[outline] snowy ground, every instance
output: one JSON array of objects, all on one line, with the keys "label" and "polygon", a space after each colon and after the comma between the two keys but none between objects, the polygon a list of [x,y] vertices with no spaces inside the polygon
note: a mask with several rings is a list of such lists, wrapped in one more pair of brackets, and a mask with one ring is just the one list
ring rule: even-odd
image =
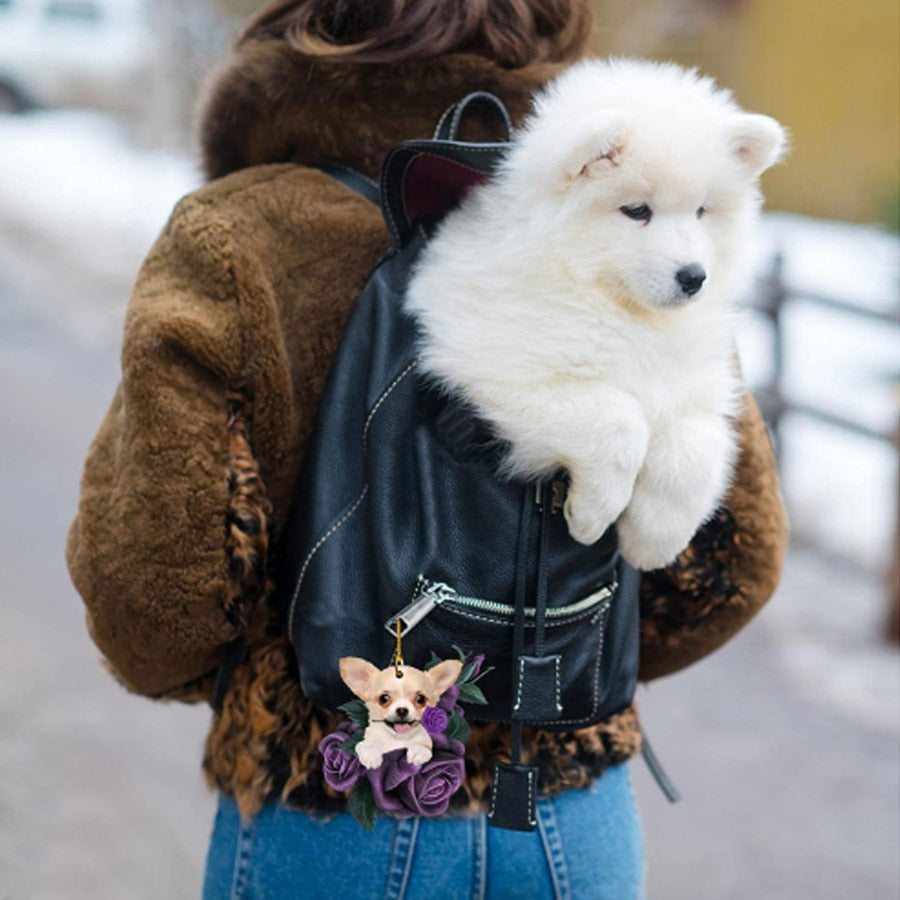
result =
[{"label": "snowy ground", "polygon": [[[196,773],[207,714],[203,709],[157,706],[126,696],[98,668],[61,560],[64,530],[74,508],[80,462],[116,380],[117,345],[129,283],[174,202],[201,180],[192,162],[183,157],[135,152],[122,128],[100,115],[71,112],[0,119],[0,405],[3,463],[8,488],[0,541],[0,603],[6,624],[0,637],[0,897],[196,897],[211,806]],[[648,821],[652,898],[893,898],[900,886],[897,745],[900,734],[900,667],[896,651],[880,643],[886,597],[884,573],[897,505],[897,456],[892,447],[796,417],[786,420],[781,437],[785,492],[797,539],[780,592],[756,623],[709,662],[643,693],[642,708],[651,736],[688,798],[682,807],[667,811],[641,774],[637,782]],[[787,386],[792,395],[881,430],[897,422],[898,330],[796,301],[785,315]],[[764,239],[786,253],[786,274],[794,289],[823,292],[880,309],[897,308],[900,242],[878,230],[779,216],[767,219]],[[741,356],[751,384],[765,380],[771,345],[764,322],[751,316],[741,333]],[[695,877],[701,866],[709,881],[700,888]]]}]

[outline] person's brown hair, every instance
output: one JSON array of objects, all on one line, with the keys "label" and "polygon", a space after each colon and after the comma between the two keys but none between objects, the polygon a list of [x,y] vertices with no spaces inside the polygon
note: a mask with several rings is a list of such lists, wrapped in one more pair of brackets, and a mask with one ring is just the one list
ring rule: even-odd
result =
[{"label": "person's brown hair", "polygon": [[251,17],[238,35],[238,45],[250,40],[285,40],[299,53],[309,58],[342,61],[388,63],[455,52],[475,52],[487,55],[503,66],[514,68],[538,62],[559,62],[579,55],[584,49],[591,32],[591,15],[588,0],[276,0]]}]

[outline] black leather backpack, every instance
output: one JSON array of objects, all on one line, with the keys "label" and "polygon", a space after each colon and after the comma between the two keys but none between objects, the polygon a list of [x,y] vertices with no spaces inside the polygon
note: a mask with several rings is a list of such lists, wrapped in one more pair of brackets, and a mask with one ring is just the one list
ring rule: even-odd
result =
[{"label": "black leather backpack", "polygon": [[535,770],[520,764],[522,723],[566,732],[599,722],[632,703],[638,668],[638,575],[618,554],[615,526],[589,548],[571,539],[561,509],[566,487],[565,472],[538,484],[507,481],[496,475],[504,447],[458,398],[443,394],[418,373],[416,324],[402,310],[409,274],[433,227],[469,186],[489,178],[508,147],[507,143],[471,144],[455,140],[460,119],[474,104],[490,108],[510,124],[501,102],[490,95],[474,93],[444,114],[434,139],[410,141],[391,152],[384,163],[380,187],[341,167],[321,167],[381,205],[394,244],[372,273],[359,298],[333,362],[279,554],[279,597],[296,651],[303,691],[315,703],[331,710],[350,699],[337,665],[342,656],[360,656],[386,667],[391,661],[399,618],[406,661],[422,668],[433,650],[441,658],[455,656],[453,646],[484,654],[493,670],[479,682],[489,704],[469,710],[472,718],[513,722],[513,762],[497,766],[490,821],[502,827],[533,829]]}]

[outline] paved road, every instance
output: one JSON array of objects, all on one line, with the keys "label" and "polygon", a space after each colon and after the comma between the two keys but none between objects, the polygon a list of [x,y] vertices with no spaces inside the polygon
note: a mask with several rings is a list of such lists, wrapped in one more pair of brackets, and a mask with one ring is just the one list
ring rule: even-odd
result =
[{"label": "paved road", "polygon": [[[130,900],[199,897],[203,850],[214,806],[197,772],[208,713],[202,708],[157,705],[125,695],[97,666],[97,655],[86,636],[80,602],[69,582],[63,560],[65,534],[77,501],[78,482],[85,451],[118,379],[114,320],[97,318],[95,303],[80,316],[74,305],[88,301],[70,272],[51,279],[0,264],[0,411],[4,497],[0,529],[0,606],[3,622],[0,640],[0,895],[6,900]],[[45,294],[55,285],[66,299],[53,309]]]},{"label": "paved road", "polygon": [[[769,900],[895,900],[900,894],[900,728],[900,667],[895,650],[881,650],[872,643],[881,599],[878,581],[800,550],[792,555],[781,588],[768,609],[730,644],[698,666],[644,690],[641,710],[645,727],[685,798],[671,808],[639,768],[639,795],[645,814],[651,870],[649,898],[704,900],[765,898]],[[830,626],[817,636],[816,603],[826,604],[839,596],[849,618],[844,633]],[[851,621],[856,603],[873,627],[864,630]]]},{"label": "paved road", "polygon": [[[127,696],[102,673],[85,634],[80,603],[69,583],[62,559],[65,531],[74,510],[81,462],[117,379],[116,313],[119,303],[112,286],[89,286],[71,273],[37,273],[0,246],[0,412],[4,493],[0,531],[0,848],[0,895],[8,900],[197,898],[213,803],[198,774],[207,710],[155,704]],[[642,692],[643,717],[657,749],[686,798],[670,808],[636,763],[636,779],[647,826],[651,900],[896,900],[900,886],[897,851],[900,833],[897,701],[900,676],[896,655],[873,644],[879,585],[872,577],[801,552],[794,555],[776,604],[727,648],[702,665]]]}]

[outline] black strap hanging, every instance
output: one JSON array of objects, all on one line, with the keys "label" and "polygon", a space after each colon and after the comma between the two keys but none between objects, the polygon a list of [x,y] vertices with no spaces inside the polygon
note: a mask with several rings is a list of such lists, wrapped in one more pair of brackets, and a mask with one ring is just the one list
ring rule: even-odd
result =
[{"label": "black strap hanging", "polygon": [[[513,717],[511,725],[511,759],[509,763],[497,762],[494,767],[492,795],[487,819],[493,826],[517,831],[532,831],[536,825],[536,799],[538,776],[538,767],[522,765],[522,717],[517,714],[516,707],[518,687],[515,678],[513,684]],[[518,666],[520,660],[525,658],[525,611],[527,602],[528,548],[530,538],[533,500],[528,490],[524,489],[516,555],[515,609],[513,633],[513,664]]]}]

